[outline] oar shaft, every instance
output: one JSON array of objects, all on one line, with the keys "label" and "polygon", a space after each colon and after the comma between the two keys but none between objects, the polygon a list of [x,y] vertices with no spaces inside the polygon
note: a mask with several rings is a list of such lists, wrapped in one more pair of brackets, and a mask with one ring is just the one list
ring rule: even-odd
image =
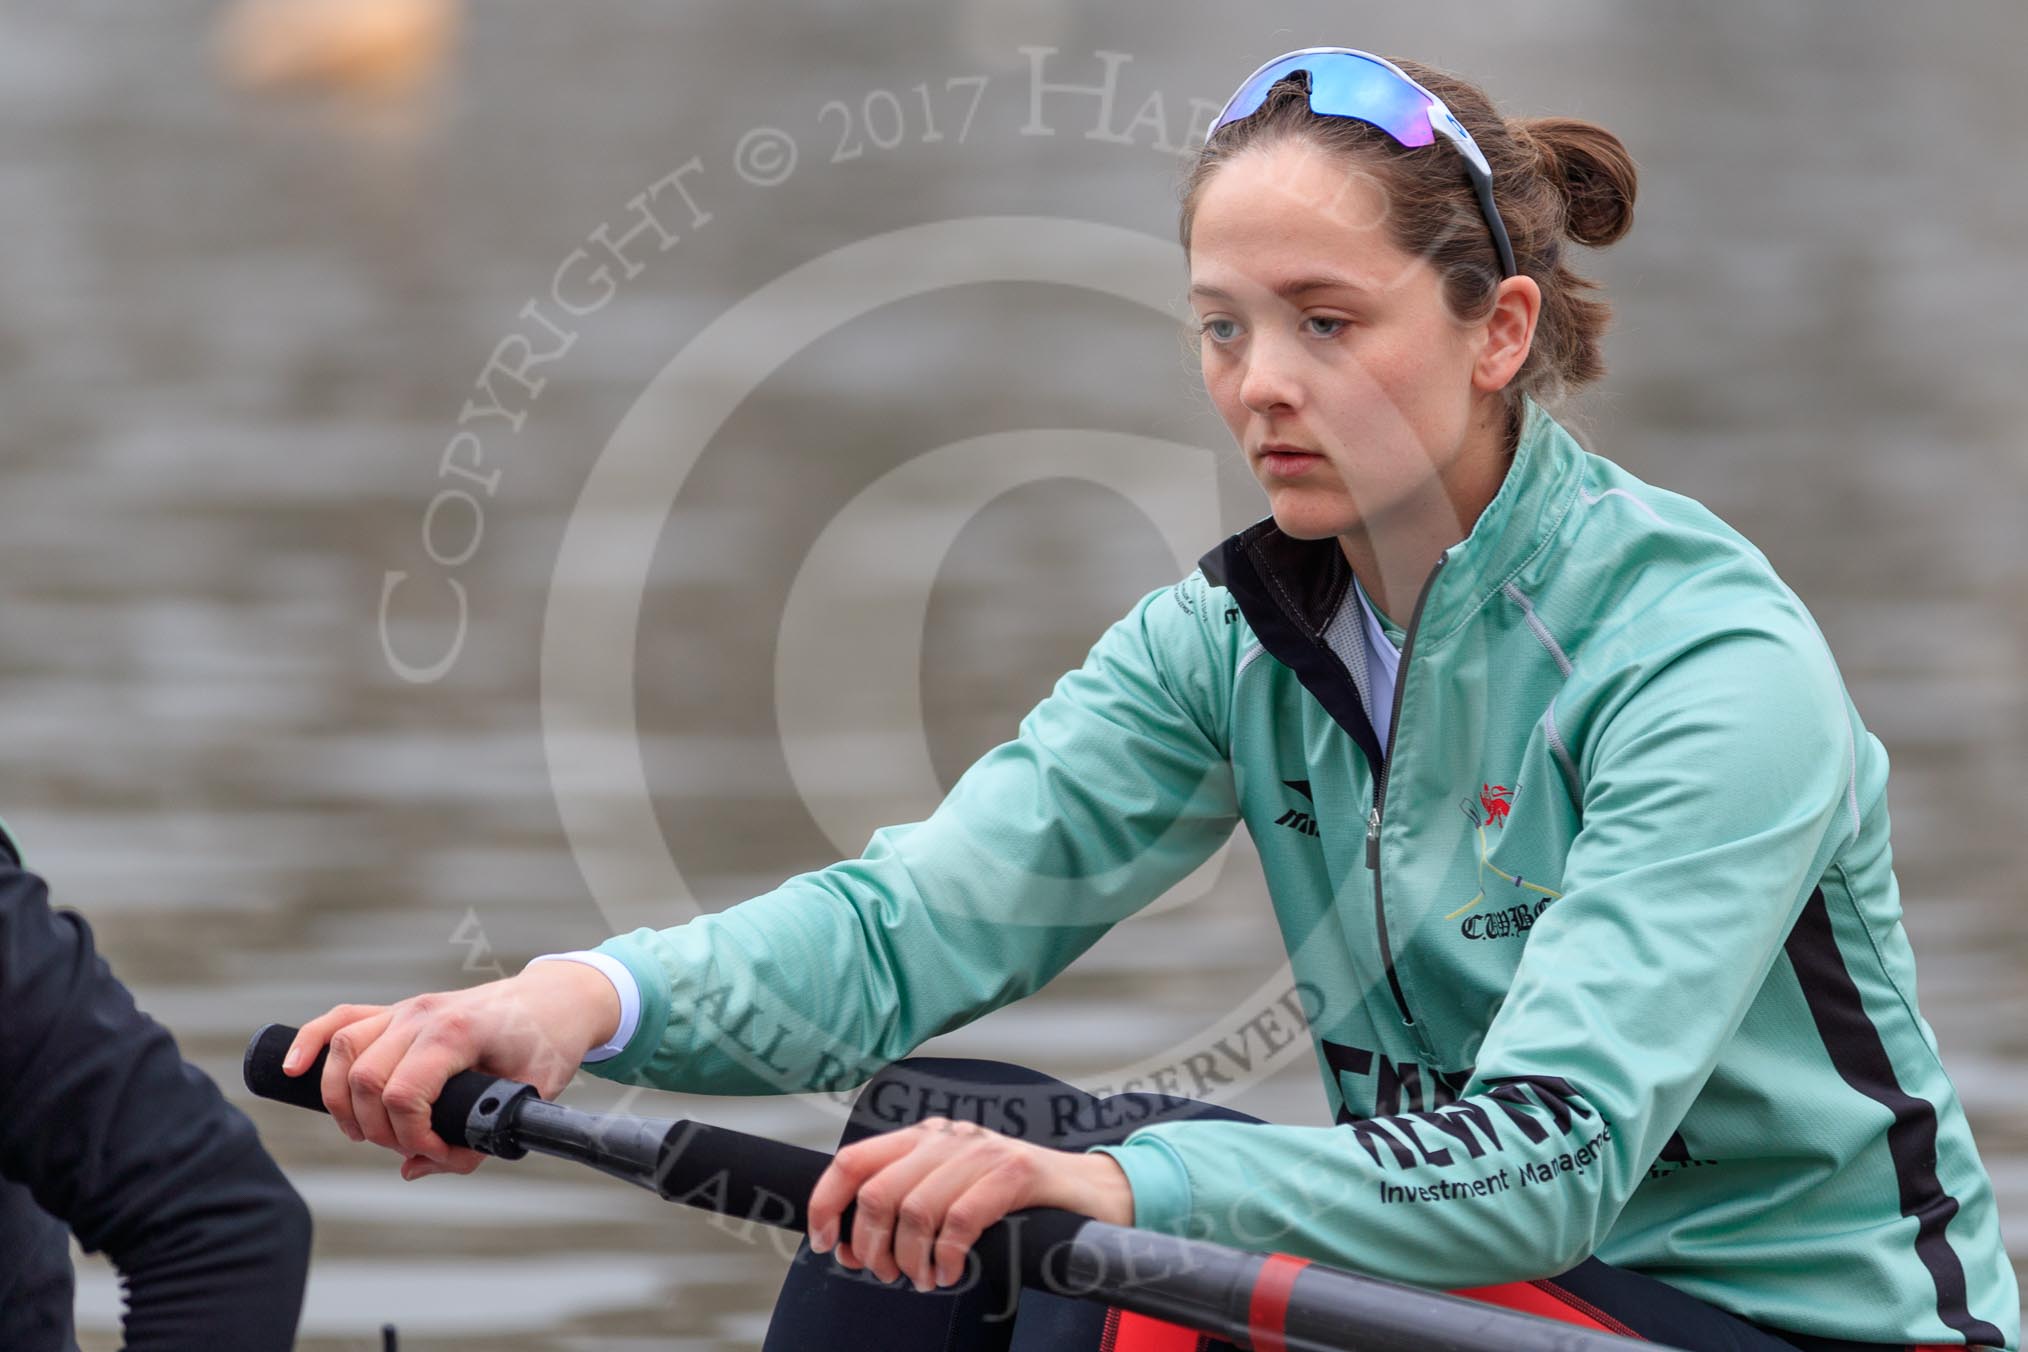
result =
[{"label": "oar shaft", "polygon": [[[1630,1340],[1272,1254],[1265,1255],[1109,1224],[1055,1208],[1028,1208],[988,1228],[974,1246],[981,1273],[999,1298],[995,1308],[1011,1308],[1009,1283],[1094,1300],[1204,1331],[1258,1352],[1574,1352],[1627,1352]],[[468,1070],[450,1078],[432,1109],[432,1126],[447,1142],[514,1159],[531,1150],[584,1163],[676,1202],[799,1232],[808,1230],[807,1201],[831,1155],[701,1123],[591,1114],[542,1100],[525,1084]],[[269,1024],[250,1043],[243,1068],[247,1087],[260,1096],[324,1112],[319,1086],[325,1053],[300,1078],[283,1075],[279,1064],[297,1030]],[[848,1234],[855,1209],[847,1206],[839,1231]]]}]

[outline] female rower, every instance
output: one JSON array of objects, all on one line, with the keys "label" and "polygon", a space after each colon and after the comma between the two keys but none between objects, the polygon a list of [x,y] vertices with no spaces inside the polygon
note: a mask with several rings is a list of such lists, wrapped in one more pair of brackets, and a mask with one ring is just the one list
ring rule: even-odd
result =
[{"label": "female rower", "polygon": [[[488,987],[331,1011],[303,1028],[295,1067],[331,1042],[322,1095],[346,1132],[403,1152],[405,1175],[476,1166],[429,1131],[426,1108],[450,1073],[475,1065],[559,1090],[580,1063],[608,1078],[703,1093],[863,1089],[841,1151],[810,1200],[812,1241],[790,1270],[768,1346],[994,1347],[955,1281],[974,1237],[1010,1210],[1039,1204],[1553,1311],[1689,1349],[2017,1347],[2019,1304],[1988,1178],[1921,1014],[1889,855],[1885,750],[1862,724],[1814,620],[1758,549],[1703,507],[1582,448],[1549,407],[1598,376],[1605,311],[1565,249],[1610,244],[1630,227],[1636,168],[1616,137],[1587,121],[1502,118],[1478,88],[1435,69],[1340,48],[1308,48],[1267,63],[1234,93],[1187,177],[1181,226],[1206,388],[1267,495],[1269,515],[1210,549],[1190,576],[1146,595],[925,821],[877,831],[866,853],[675,929],[643,929]],[[1015,1066],[907,1057],[921,1042],[1029,993],[1211,855],[1242,820],[1257,844],[1337,1124],[1271,1125],[1160,1093],[1091,1098]],[[1014,1346],[1096,1346],[1046,1294],[1014,1320]]]}]

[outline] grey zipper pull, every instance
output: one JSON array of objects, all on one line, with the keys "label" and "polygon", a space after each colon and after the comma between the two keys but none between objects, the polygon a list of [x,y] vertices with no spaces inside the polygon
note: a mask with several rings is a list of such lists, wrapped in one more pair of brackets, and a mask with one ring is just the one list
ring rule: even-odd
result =
[{"label": "grey zipper pull", "polygon": [[1368,828],[1366,839],[1366,862],[1369,870],[1377,870],[1379,863],[1379,842],[1380,810],[1376,803],[1369,811]]}]

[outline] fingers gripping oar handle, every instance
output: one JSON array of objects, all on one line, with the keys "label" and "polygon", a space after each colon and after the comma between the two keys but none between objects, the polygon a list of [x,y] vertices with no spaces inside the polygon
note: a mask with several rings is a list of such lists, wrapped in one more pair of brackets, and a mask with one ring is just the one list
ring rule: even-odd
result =
[{"label": "fingers gripping oar handle", "polygon": [[[448,1079],[432,1110],[432,1127],[450,1144],[513,1160],[531,1151],[579,1161],[653,1191],[665,1199],[798,1232],[808,1231],[807,1199],[833,1157],[822,1152],[703,1123],[587,1113],[546,1102],[526,1083],[466,1070]],[[987,1275],[1019,1270],[1022,1285],[1041,1285],[1048,1274],[1047,1257],[1088,1223],[1089,1217],[1054,1208],[1030,1208],[1013,1214],[1018,1223],[990,1226],[974,1246]],[[280,1065],[298,1029],[271,1023],[254,1035],[243,1060],[246,1088],[260,1097],[321,1112],[327,1111],[320,1088],[328,1047],[300,1077],[285,1074]],[[839,1222],[839,1234],[850,1235],[857,1205],[848,1203]]]},{"label": "fingers gripping oar handle", "polygon": [[[463,1071],[449,1079],[432,1107],[431,1127],[453,1147],[467,1147],[502,1158],[520,1158],[527,1151],[500,1129],[503,1122],[511,1122],[513,1106],[521,1100],[537,1098],[531,1085],[474,1071]],[[299,1030],[282,1024],[269,1024],[260,1029],[248,1046],[243,1062],[243,1078],[248,1089],[259,1097],[326,1113],[320,1086],[329,1052],[328,1046],[320,1051],[312,1065],[298,1077],[283,1073],[282,1060]]]},{"label": "fingers gripping oar handle", "polygon": [[[656,1167],[657,1189],[665,1199],[798,1231],[807,1231],[807,1199],[833,1157],[821,1152],[694,1121],[671,1122]],[[1049,1258],[1091,1222],[1090,1217],[1057,1208],[1035,1207],[1018,1210],[983,1232],[973,1247],[990,1282],[1000,1282],[999,1274],[1017,1271],[1020,1285],[1043,1287],[1055,1273]],[[857,1203],[848,1203],[837,1226],[840,1236],[850,1236]],[[549,1154],[547,1146],[529,1142]]]}]

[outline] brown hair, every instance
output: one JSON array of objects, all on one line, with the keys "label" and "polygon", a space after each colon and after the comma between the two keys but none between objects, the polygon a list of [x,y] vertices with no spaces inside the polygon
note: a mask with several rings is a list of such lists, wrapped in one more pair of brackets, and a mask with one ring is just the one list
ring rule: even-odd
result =
[{"label": "brown hair", "polygon": [[[1620,239],[1631,227],[1637,167],[1619,138],[1593,122],[1561,117],[1505,119],[1479,88],[1455,76],[1406,59],[1388,58],[1447,105],[1479,146],[1491,169],[1495,203],[1507,230],[1518,271],[1536,280],[1543,299],[1528,357],[1502,393],[1511,415],[1517,416],[1523,392],[1548,405],[1604,374],[1599,341],[1610,320],[1610,305],[1587,295],[1600,284],[1572,271],[1564,259],[1564,240],[1599,248]],[[1429,262],[1443,279],[1443,296],[1452,313],[1468,323],[1487,316],[1502,273],[1498,255],[1459,156],[1440,136],[1433,147],[1404,148],[1379,129],[1357,119],[1316,114],[1308,106],[1307,75],[1298,72],[1275,84],[1256,113],[1218,129],[1200,152],[1181,189],[1180,239],[1187,257],[1194,213],[1203,189],[1220,166],[1246,151],[1299,137],[1370,172],[1389,200],[1389,236],[1398,247]]]}]

